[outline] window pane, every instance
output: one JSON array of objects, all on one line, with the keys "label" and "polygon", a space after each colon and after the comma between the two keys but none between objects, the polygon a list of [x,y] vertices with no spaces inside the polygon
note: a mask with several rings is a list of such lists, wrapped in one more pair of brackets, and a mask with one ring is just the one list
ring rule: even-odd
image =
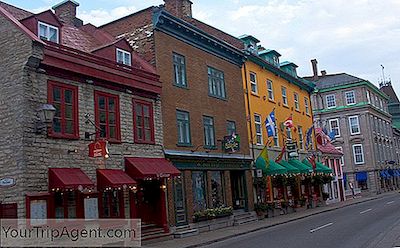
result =
[{"label": "window pane", "polygon": [[110,138],[116,138],[116,130],[115,126],[110,126],[109,129],[110,133],[109,137],[110,135]]},{"label": "window pane", "polygon": [[73,119],[73,109],[72,105],[66,105],[65,108],[65,118],[68,119]]},{"label": "window pane", "polygon": [[145,117],[144,120],[144,127],[146,128],[150,128],[150,118],[149,117]]},{"label": "window pane", "polygon": [[115,112],[115,102],[114,98],[108,98],[108,102],[109,108],[108,110],[111,112]]},{"label": "window pane", "polygon": [[115,115],[115,113],[109,113],[109,124],[112,125],[116,124]]},{"label": "window pane", "polygon": [[72,104],[73,100],[73,94],[72,90],[66,90],[64,91],[65,103],[69,103]]},{"label": "window pane", "polygon": [[49,39],[51,42],[55,42],[56,44],[58,37],[58,30],[54,28],[50,27],[49,28]]},{"label": "window pane", "polygon": [[54,103],[53,105],[55,108],[56,109],[55,113],[55,117],[61,117],[61,104],[59,103]]},{"label": "window pane", "polygon": [[104,111],[100,111],[100,116],[99,114],[100,119],[99,117],[100,123],[104,123],[102,124],[106,123],[106,112]]},{"label": "window pane", "polygon": [[118,50],[117,51],[117,62],[119,63],[123,63],[124,59],[123,58],[123,52]]},{"label": "window pane", "polygon": [[151,139],[151,130],[147,129],[145,131],[145,139],[146,141],[150,141]]},{"label": "window pane", "polygon": [[56,118],[54,118],[53,123],[53,131],[57,133],[61,133],[61,124],[60,119]]},{"label": "window pane", "polygon": [[106,137],[106,126],[104,125],[100,125],[100,137],[104,137],[102,138]]},{"label": "window pane", "polygon": [[61,102],[61,89],[57,87],[54,87],[53,90],[53,101],[57,102]]},{"label": "window pane", "polygon": [[46,26],[42,24],[40,24],[39,27],[39,37],[42,39],[43,38],[47,40],[47,26]]},{"label": "window pane", "polygon": [[73,121],[71,120],[67,120],[66,122],[65,133],[69,134],[73,134],[74,133],[73,126]]},{"label": "window pane", "polygon": [[131,54],[127,53],[125,53],[124,62],[125,65],[131,65]]},{"label": "window pane", "polygon": [[105,97],[101,96],[98,98],[99,104],[99,108],[101,109],[105,109]]}]

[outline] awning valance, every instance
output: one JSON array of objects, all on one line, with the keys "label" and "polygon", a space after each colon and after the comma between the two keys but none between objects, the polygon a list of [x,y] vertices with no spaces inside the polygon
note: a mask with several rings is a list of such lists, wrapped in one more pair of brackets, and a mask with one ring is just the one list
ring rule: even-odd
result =
[{"label": "awning valance", "polygon": [[127,174],[122,170],[116,169],[98,169],[97,172],[97,184],[98,190],[103,190],[106,188],[118,188],[131,187],[135,185],[136,185],[136,181],[133,179]]},{"label": "awning valance", "polygon": [[49,180],[49,190],[52,191],[59,189],[60,190],[70,189],[73,190],[81,190],[87,188],[93,188],[94,184],[86,174],[79,168],[49,168],[48,174]]},{"label": "awning valance", "polygon": [[356,180],[359,181],[367,181],[367,172],[357,172],[356,175]]},{"label": "awning valance", "polygon": [[134,157],[125,158],[125,170],[127,174],[131,177],[135,179],[156,178],[166,178],[178,176],[182,173],[172,164],[172,163],[164,158],[152,158]]}]

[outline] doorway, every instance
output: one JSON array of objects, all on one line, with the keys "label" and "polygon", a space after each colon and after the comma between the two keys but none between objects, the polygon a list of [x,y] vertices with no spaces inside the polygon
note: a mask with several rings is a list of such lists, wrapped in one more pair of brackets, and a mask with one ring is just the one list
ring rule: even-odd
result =
[{"label": "doorway", "polygon": [[136,205],[137,213],[137,217],[141,219],[142,223],[147,224],[156,224],[161,225],[161,219],[162,215],[161,214],[163,210],[161,202],[161,193],[163,193],[161,187],[161,182],[158,180],[150,180],[148,181],[140,181],[138,190],[139,189],[136,195],[137,199],[137,207]]},{"label": "doorway", "polygon": [[176,226],[180,226],[188,224],[187,223],[186,206],[185,199],[184,184],[184,180],[182,176],[178,177],[173,180],[174,193],[174,197],[175,213]]},{"label": "doorway", "polygon": [[244,171],[231,171],[230,175],[231,177],[231,188],[232,194],[233,208],[236,209],[245,209],[246,207],[246,193],[245,178]]}]

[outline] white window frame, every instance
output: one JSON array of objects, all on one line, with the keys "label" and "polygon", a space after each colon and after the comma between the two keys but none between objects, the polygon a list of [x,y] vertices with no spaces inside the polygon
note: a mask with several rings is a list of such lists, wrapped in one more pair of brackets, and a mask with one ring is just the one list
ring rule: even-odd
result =
[{"label": "white window frame", "polygon": [[272,80],[267,79],[267,87],[268,95],[268,99],[273,101],[274,99],[273,83]]},{"label": "white window frame", "polygon": [[55,29],[57,32],[57,36],[56,34],[57,39],[55,43],[59,43],[59,28],[55,26],[42,22],[38,21],[38,35],[39,39],[42,39],[40,35],[40,25],[46,26],[46,36],[43,38],[46,38],[47,41],[50,41],[50,36],[49,38],[50,34],[50,28]]},{"label": "white window frame", "polygon": [[[348,106],[356,104],[356,98],[355,91],[353,90],[351,91],[349,91],[345,92],[345,97],[346,105],[348,105]],[[354,99],[352,100],[354,101],[349,103],[349,99],[351,99]],[[351,95],[350,96],[349,98],[348,94],[349,94],[353,94],[352,95],[352,98],[351,98]]]},{"label": "white window frame", "polygon": [[[340,159],[340,165],[343,166],[344,166],[344,155],[342,155]],[[339,146],[337,147],[335,147],[335,148],[343,153],[343,147]]]},{"label": "white window frame", "polygon": [[[257,74],[253,72],[250,72],[249,76],[250,80],[249,79],[250,83],[250,88],[252,93],[254,94],[258,94],[258,89],[257,78]],[[254,80],[256,81],[252,81],[252,76],[254,76]],[[253,86],[254,88],[256,90],[253,90]]]},{"label": "white window frame", "polygon": [[299,97],[298,93],[294,92],[294,100],[295,110],[300,111]]},{"label": "white window frame", "polygon": [[275,147],[279,147],[280,146],[279,143],[279,138],[278,134],[279,136],[278,132],[279,134],[278,128],[276,124],[276,121],[274,126],[275,128],[275,136],[273,137],[274,141],[274,145]]},{"label": "white window frame", "polygon": [[[352,135],[356,135],[361,133],[360,127],[359,118],[356,114],[355,116],[349,116],[348,118],[349,124],[350,134]],[[352,121],[352,119],[356,119],[358,132],[353,132],[352,127],[351,119]]]},{"label": "white window frame", "polygon": [[298,126],[299,143],[299,149],[304,150],[304,138],[302,126]]},{"label": "white window frame", "polygon": [[291,136],[293,136],[291,128],[287,127],[286,128],[286,136],[288,137],[286,137],[288,141],[290,141],[294,138]]},{"label": "white window frame", "polygon": [[[256,135],[256,144],[258,145],[262,145],[263,143],[262,125],[262,119],[261,115],[257,114],[254,114],[255,131]],[[257,131],[257,126],[259,126],[259,128],[260,132]],[[257,120],[257,116],[259,120],[258,122]],[[260,139],[260,143],[259,141]]]},{"label": "white window frame", "polygon": [[[335,108],[336,106],[336,98],[334,94],[328,94],[330,95],[326,95],[326,105],[328,109]],[[330,106],[329,107],[329,103],[328,99],[329,97],[333,97],[333,101],[334,105]]]},{"label": "white window frame", "polygon": [[304,97],[305,107],[305,113],[308,115],[310,115],[310,111],[309,100],[307,97]]},{"label": "white window frame", "polygon": [[[354,144],[353,146],[352,144],[353,155],[354,163],[357,165],[364,164],[365,162],[363,150],[363,145],[361,144]],[[360,154],[356,154],[355,148],[357,147],[360,147],[361,148],[361,152]],[[357,155],[361,155],[362,161],[357,162]]]},{"label": "white window frame", "polygon": [[287,88],[283,86],[281,87],[282,97],[282,103],[284,106],[288,106],[287,90]]},{"label": "white window frame", "polygon": [[366,90],[366,95],[368,104],[371,104],[371,100],[370,91],[368,90]]},{"label": "white window frame", "polygon": [[334,136],[336,137],[340,137],[341,136],[340,127],[340,123],[338,118],[334,118],[336,119],[330,119],[329,122],[330,132],[334,131],[333,130],[332,126],[332,122],[337,122],[337,126],[338,134]]},{"label": "white window frame", "polygon": [[[132,54],[129,52],[125,50],[118,48],[116,48],[116,62],[122,64],[129,66],[133,65],[132,64]],[[121,61],[118,60],[118,53],[121,52],[123,57],[123,60]],[[126,56],[128,56],[128,63],[126,63],[126,58],[127,60]]]}]

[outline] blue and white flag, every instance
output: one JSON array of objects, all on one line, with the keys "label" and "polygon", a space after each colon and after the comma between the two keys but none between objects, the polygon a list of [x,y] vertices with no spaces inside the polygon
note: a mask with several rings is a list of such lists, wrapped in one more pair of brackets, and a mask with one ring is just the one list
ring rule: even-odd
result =
[{"label": "blue and white flag", "polygon": [[306,134],[306,149],[309,149],[309,147],[311,144],[312,140],[312,136],[314,128],[314,125],[312,125],[308,130]]},{"label": "blue and white flag", "polygon": [[275,116],[274,109],[267,117],[265,121],[266,130],[267,130],[268,137],[274,137],[276,136],[275,129]]}]

